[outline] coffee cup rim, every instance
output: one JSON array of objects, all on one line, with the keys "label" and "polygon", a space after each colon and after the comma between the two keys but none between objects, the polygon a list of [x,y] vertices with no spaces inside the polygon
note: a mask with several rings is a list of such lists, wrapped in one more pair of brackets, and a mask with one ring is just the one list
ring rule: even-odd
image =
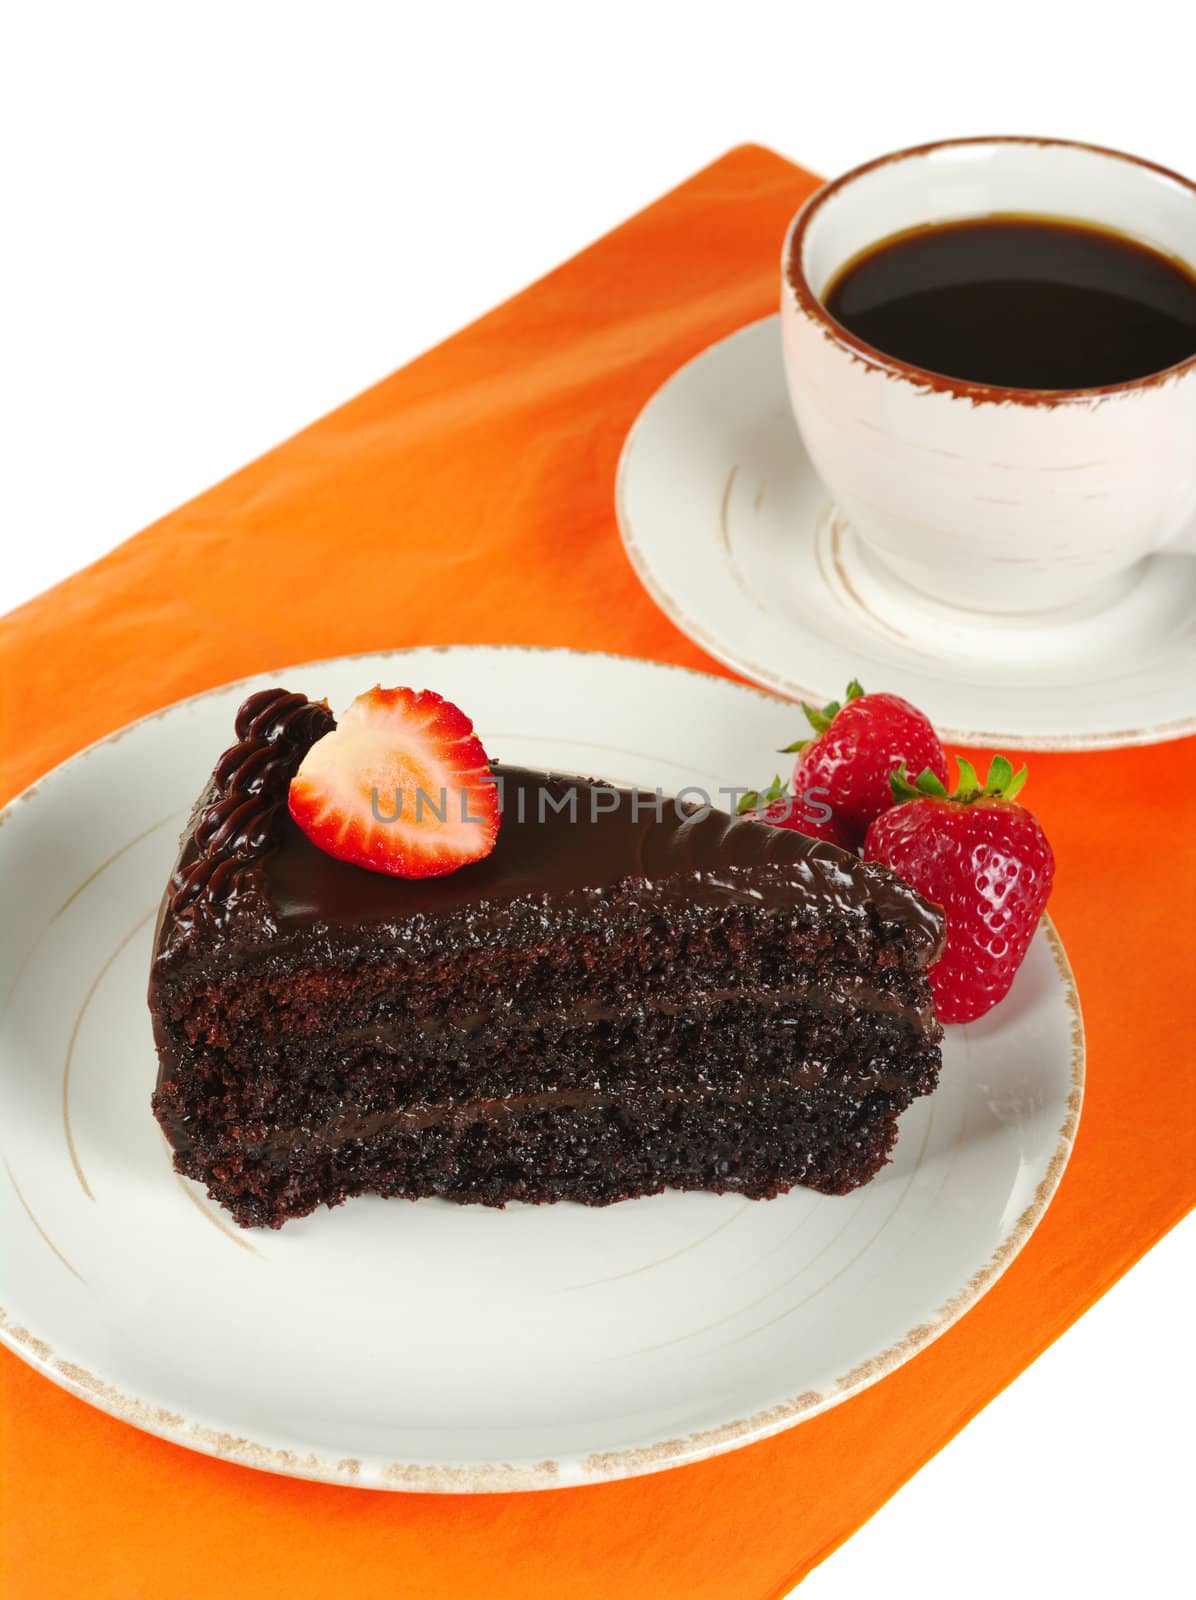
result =
[{"label": "coffee cup rim", "polygon": [[1196,353],[1160,371],[1111,385],[1064,389],[1014,387],[959,379],[921,367],[877,349],[852,333],[830,313],[808,280],[802,260],[805,235],[826,202],[857,179],[884,166],[954,148],[989,145],[1015,145],[1077,149],[1133,165],[1178,184],[1196,197],[1196,181],[1160,164],[1120,150],[1083,141],[1023,135],[982,135],[932,141],[883,154],[855,167],[819,187],[798,210],[786,230],[781,257],[782,285],[799,309],[854,358],[888,376],[973,402],[1047,407],[1088,402],[1159,387],[1196,370]]}]

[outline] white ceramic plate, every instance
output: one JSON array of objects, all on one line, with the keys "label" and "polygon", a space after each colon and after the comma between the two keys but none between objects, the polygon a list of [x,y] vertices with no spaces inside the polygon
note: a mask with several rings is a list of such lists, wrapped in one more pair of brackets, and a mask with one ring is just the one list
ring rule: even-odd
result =
[{"label": "white ceramic plate", "polygon": [[939,1334],[981,1295],[1030,1235],[1058,1183],[1076,1127],[1084,1066],[1078,1002],[1061,946],[1045,923],[1006,1003],[979,1024],[949,1031],[941,1088],[905,1115],[894,1163],[847,1199],[798,1191],[769,1203],[678,1192],[594,1210],[571,1205],[493,1209],[362,1199],[272,1231],[239,1232],[196,1186],[176,1178],[148,1103],[156,1068],[145,998],[152,923],[187,810],[232,734],[233,711],[249,691],[275,681],[343,706],[375,681],[433,685],[470,709],[491,755],[665,787],[734,784],[759,773],[792,731],[791,707],[729,681],[632,660],[563,651],[455,647],[286,668],[176,705],[99,743],[56,770],[0,814],[0,876],[10,908],[0,931],[0,1120],[3,1338],[29,1363],[84,1399],[168,1439],[252,1466],[375,1488],[475,1491],[584,1483],[659,1469],[723,1451],[791,1425],[871,1384]]},{"label": "white ceramic plate", "polygon": [[1196,558],[1151,556],[1131,591],[1114,605],[1044,621],[986,618],[891,593],[837,518],[801,444],[785,388],[778,317],[769,317],[716,343],[674,374],[650,400],[629,433],[619,465],[615,496],[620,528],[631,561],[651,596],[680,628],[718,659],[779,694],[820,703],[840,697],[850,678],[906,696],[926,712],[944,737],[957,742],[1032,749],[1095,749],[1154,742],[1196,731]]}]

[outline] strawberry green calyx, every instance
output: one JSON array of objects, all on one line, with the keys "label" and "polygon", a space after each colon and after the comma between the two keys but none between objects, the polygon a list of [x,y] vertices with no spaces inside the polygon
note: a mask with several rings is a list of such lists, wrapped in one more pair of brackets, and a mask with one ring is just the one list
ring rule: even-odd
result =
[{"label": "strawberry green calyx", "polygon": [[944,799],[949,798],[946,787],[929,768],[924,768],[918,776],[911,781],[908,776],[905,765],[901,763],[891,774],[890,781],[894,801],[900,803],[910,800],[925,797]]},{"label": "strawberry green calyx", "polygon": [[778,773],[769,786],[761,791],[746,791],[737,803],[737,815],[765,810],[770,804],[791,799],[787,785],[783,783]]},{"label": "strawberry green calyx", "polygon": [[950,793],[934,773],[926,768],[911,781],[903,763],[892,772],[890,782],[895,802],[900,803],[913,799],[930,797],[962,804],[970,804],[980,800],[997,800],[1014,801],[1027,780],[1028,768],[1024,765],[1017,773],[1005,756],[993,755],[985,782],[981,785],[974,767],[965,758],[957,758],[957,787]]},{"label": "strawberry green calyx", "polygon": [[[805,701],[801,702],[803,712],[816,736],[826,732],[830,727],[835,717],[844,705],[863,697],[865,692],[858,680],[852,679],[847,687],[843,701],[832,701],[820,709],[814,707]],[[779,753],[791,754],[800,753],[813,741],[805,738],[780,749]]]}]

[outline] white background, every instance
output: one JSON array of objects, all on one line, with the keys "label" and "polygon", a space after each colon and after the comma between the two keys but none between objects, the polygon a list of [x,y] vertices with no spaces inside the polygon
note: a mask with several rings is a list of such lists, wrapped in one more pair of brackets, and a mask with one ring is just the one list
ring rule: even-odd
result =
[{"label": "white background", "polygon": [[[897,145],[959,134],[1029,131],[1114,144],[1190,172],[1196,169],[1192,22],[1180,0],[1102,6],[1009,0],[988,8],[955,3],[601,4],[267,5],[48,4],[12,8],[0,44],[0,148],[3,152],[0,338],[0,611],[21,602],[506,297],[733,144],[753,139],[828,174]],[[1190,1595],[1190,1306],[1196,1227],[1175,1232],[802,1586],[802,1596],[1055,1596],[1067,1585],[1087,1594]]]}]

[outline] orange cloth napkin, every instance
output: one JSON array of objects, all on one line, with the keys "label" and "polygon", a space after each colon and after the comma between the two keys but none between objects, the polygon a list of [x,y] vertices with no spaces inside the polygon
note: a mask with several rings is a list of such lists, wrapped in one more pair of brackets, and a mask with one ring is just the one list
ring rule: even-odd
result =
[{"label": "orange cloth napkin", "polygon": [[[365,1492],[266,1475],[189,1453],[96,1412],[0,1351],[3,1600],[155,1600],[162,1594],[306,1600],[439,1600],[449,1595],[576,1600],[761,1600],[782,1594],[838,1544],[1183,1215],[1196,1189],[1189,1004],[1196,852],[1180,815],[1196,788],[1196,739],[1137,751],[1032,757],[1028,798],[1053,839],[1060,865],[1053,910],[1076,970],[1089,1032],[1089,1089],[1075,1155],[1053,1207],[1020,1258],[977,1308],[933,1346],[866,1393],[767,1442],[654,1477],[536,1495],[440,1497]],[[649,602],[622,553],[611,504],[615,462],[627,427],[659,382],[704,345],[776,306],[780,239],[789,216],[817,181],[768,151],[738,148],[527,291],[297,437],[0,622],[4,695],[0,733],[0,800],[89,742],[163,703],[249,673],[324,656],[428,643],[505,642],[597,648],[720,671]]]}]

